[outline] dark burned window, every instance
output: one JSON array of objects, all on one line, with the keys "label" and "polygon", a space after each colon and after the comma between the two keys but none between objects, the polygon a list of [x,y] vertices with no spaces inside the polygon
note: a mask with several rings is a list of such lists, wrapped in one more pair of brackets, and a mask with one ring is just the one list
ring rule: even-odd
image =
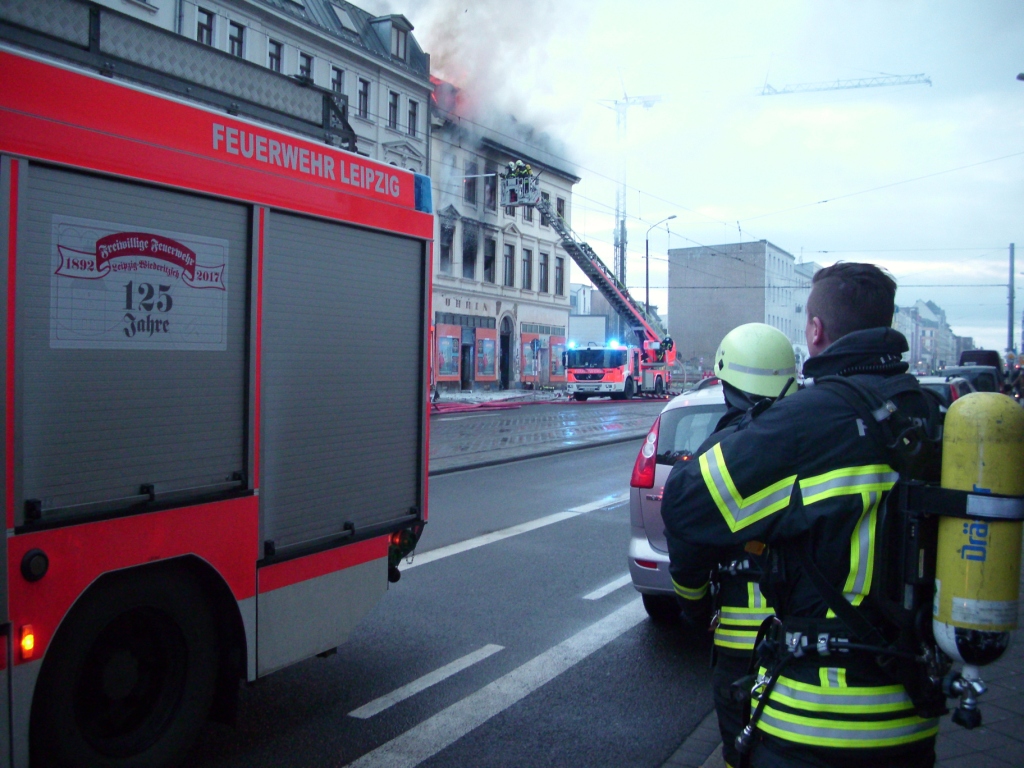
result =
[{"label": "dark burned window", "polygon": [[555,257],[555,294],[560,296],[564,295],[564,257]]},{"label": "dark burned window", "polygon": [[522,249],[521,287],[528,290],[532,290],[532,263],[533,251],[530,249]]},{"label": "dark burned window", "polygon": [[547,293],[549,289],[548,281],[549,265],[549,254],[541,252],[539,256],[538,283],[538,291],[542,293]]},{"label": "dark burned window", "polygon": [[273,40],[269,40],[268,47],[268,66],[272,71],[280,73],[282,68],[282,60],[283,44]]},{"label": "dark burned window", "polygon": [[213,36],[214,16],[213,12],[198,7],[197,12],[197,29],[196,38],[198,42],[207,45],[213,45]]},{"label": "dark burned window", "polygon": [[454,233],[454,226],[442,224],[440,234],[439,271],[445,274],[452,274],[452,249]]},{"label": "dark burned window", "polygon": [[565,199],[561,198],[556,198],[556,212],[560,218],[564,221],[565,220],[566,212],[565,214],[566,203]]},{"label": "dark burned window", "polygon": [[496,211],[497,195],[496,196],[497,180],[497,168],[495,164],[491,163],[487,163],[485,167],[484,188],[484,204],[486,209]]},{"label": "dark burned window", "polygon": [[533,222],[533,207],[528,205],[523,207],[523,222]]},{"label": "dark burned window", "polygon": [[495,283],[495,270],[496,248],[496,240],[489,238],[485,238],[484,243],[484,282]]},{"label": "dark burned window", "polygon": [[[550,226],[550,223],[548,217],[542,213],[540,222],[542,226]],[[542,201],[550,203],[550,197],[549,193],[545,192],[541,192],[541,197]]]},{"label": "dark burned window", "polygon": [[465,167],[464,190],[464,201],[476,205],[477,203],[477,184],[478,166],[475,161],[467,161]]},{"label": "dark burned window", "polygon": [[463,277],[469,279],[476,279],[476,268],[479,246],[479,234],[476,226],[469,225],[464,223],[462,237],[462,267]]},{"label": "dark burned window", "polygon": [[244,56],[244,38],[245,26],[233,21],[229,23],[229,52],[234,56],[241,58]]},{"label": "dark burned window", "polygon": [[344,73],[342,69],[332,66],[331,89],[335,92],[340,94],[343,92],[344,78]]}]

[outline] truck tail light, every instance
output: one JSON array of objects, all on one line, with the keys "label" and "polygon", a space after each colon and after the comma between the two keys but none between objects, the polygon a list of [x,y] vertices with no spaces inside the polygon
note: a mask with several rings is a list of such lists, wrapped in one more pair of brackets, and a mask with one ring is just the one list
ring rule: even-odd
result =
[{"label": "truck tail light", "polygon": [[27,661],[32,658],[34,654],[35,644],[35,634],[32,625],[28,624],[21,627],[20,638],[19,642],[22,658]]},{"label": "truck tail light", "polygon": [[630,482],[631,487],[640,488],[653,488],[655,481],[657,444],[660,421],[660,415],[655,421],[640,450],[634,466]]}]

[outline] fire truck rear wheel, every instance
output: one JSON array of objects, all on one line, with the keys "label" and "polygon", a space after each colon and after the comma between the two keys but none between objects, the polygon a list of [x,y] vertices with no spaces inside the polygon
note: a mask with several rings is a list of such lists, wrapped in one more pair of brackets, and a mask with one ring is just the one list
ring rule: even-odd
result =
[{"label": "fire truck rear wheel", "polygon": [[154,768],[178,764],[191,746],[209,712],[214,695],[218,664],[217,629],[212,610],[199,582],[187,571],[157,567],[126,577],[113,577],[100,583],[81,598],[61,626],[45,658],[34,697],[30,734],[32,766],[58,767],[87,765],[108,768],[146,767]]}]

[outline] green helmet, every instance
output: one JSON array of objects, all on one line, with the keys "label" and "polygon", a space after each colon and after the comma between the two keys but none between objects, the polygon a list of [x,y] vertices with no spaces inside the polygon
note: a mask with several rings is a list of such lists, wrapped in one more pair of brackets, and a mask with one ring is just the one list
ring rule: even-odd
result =
[{"label": "green helmet", "polygon": [[746,393],[763,397],[779,397],[787,381],[793,379],[793,384],[785,393],[795,391],[796,368],[794,351],[791,342],[780,330],[763,323],[749,323],[737,327],[728,333],[720,343],[715,358],[714,374],[721,380]]}]

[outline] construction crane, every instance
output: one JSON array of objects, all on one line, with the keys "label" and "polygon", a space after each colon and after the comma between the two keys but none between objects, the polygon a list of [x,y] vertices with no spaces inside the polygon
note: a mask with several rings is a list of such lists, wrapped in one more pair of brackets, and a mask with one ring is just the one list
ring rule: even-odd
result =
[{"label": "construction crane", "polygon": [[763,96],[822,91],[877,87],[922,84],[932,85],[931,79],[924,74],[914,74],[912,75],[880,75],[876,77],[795,84],[787,85],[778,89],[765,82],[761,92]]},{"label": "construction crane", "polygon": [[616,111],[617,140],[620,148],[618,183],[616,194],[616,222],[614,238],[614,258],[613,267],[618,278],[624,282],[626,278],[626,250],[627,246],[626,235],[626,154],[627,116],[629,107],[640,106],[647,110],[661,101],[661,97],[654,95],[629,97],[624,91],[623,98],[615,100],[602,100],[598,103]]}]

